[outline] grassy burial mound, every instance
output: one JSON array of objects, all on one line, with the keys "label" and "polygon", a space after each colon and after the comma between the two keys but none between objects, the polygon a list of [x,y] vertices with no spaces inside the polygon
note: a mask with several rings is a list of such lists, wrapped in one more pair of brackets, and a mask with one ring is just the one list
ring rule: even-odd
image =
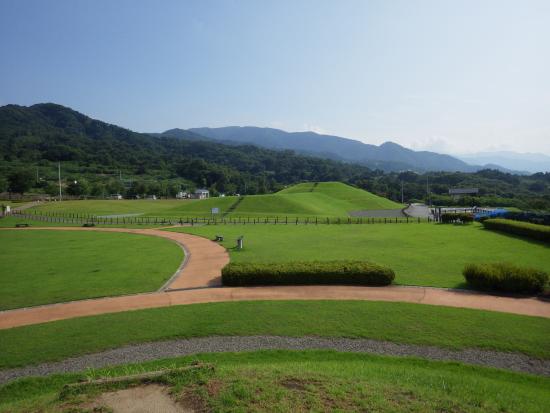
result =
[{"label": "grassy burial mound", "polygon": [[[462,273],[464,266],[469,263],[500,262],[513,262],[519,265],[550,272],[550,255],[546,244],[483,229],[479,224],[462,226],[415,224],[372,224],[366,225],[226,225],[180,228],[176,230],[203,236],[213,240],[216,235],[223,235],[225,239],[222,244],[229,250],[232,263],[268,263],[306,261],[331,261],[336,260],[367,261],[386,266],[395,271],[395,283],[400,284],[442,287],[466,287]],[[237,237],[244,235],[244,250],[234,250]]]},{"label": "grassy burial mound", "polygon": [[[396,412],[461,412],[484,413],[516,412],[527,413],[543,412],[550,402],[548,378],[438,361],[325,351],[286,351],[281,350],[240,353],[206,354],[92,370],[85,374],[64,374],[46,378],[30,378],[0,387],[0,412],[18,413],[56,411],[111,411],[111,407],[130,404],[128,400],[141,396],[140,405],[168,406],[170,411],[257,412],[273,412],[338,411],[345,412],[374,411],[383,413]],[[153,379],[136,380],[130,377],[144,377],[148,372],[158,372]],[[103,382],[84,382],[84,380],[100,380],[106,378]]]},{"label": "grassy burial mound", "polygon": [[179,246],[174,243],[162,238],[134,234],[70,231],[56,231],[34,230],[22,231],[2,230],[0,236],[0,310],[105,296],[111,296],[156,290],[175,273],[183,258],[183,252]]},{"label": "grassy burial mound", "polygon": [[294,185],[275,194],[259,195],[252,195],[241,197],[232,196],[211,198],[203,200],[113,200],[69,201],[53,203],[47,203],[33,208],[34,211],[63,213],[99,215],[110,215],[139,214],[143,216],[180,217],[211,216],[211,208],[219,208],[220,212],[219,218],[223,215],[230,217],[266,217],[270,216],[307,217],[348,217],[352,211],[365,210],[401,210],[402,205],[387,199],[357,188],[338,182],[325,182],[323,183],[311,183]]}]

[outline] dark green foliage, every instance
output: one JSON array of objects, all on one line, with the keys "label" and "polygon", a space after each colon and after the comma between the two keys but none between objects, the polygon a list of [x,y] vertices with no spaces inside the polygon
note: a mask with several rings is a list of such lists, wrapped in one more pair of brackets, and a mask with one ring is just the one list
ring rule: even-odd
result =
[{"label": "dark green foliage", "polygon": [[369,285],[381,286],[391,284],[395,277],[394,271],[387,267],[363,261],[328,261],[326,262],[298,262],[276,263],[229,263],[222,271],[222,280],[224,285],[234,286],[257,285],[300,285],[323,284],[338,284]]},{"label": "dark green foliage", "polygon": [[472,287],[483,290],[492,290],[508,292],[532,294],[542,292],[548,280],[548,274],[540,270],[530,268],[520,267],[506,263],[488,263],[486,264],[469,264],[464,268],[463,274],[466,280]]},{"label": "dark green foliage", "polygon": [[469,223],[473,222],[475,216],[471,213],[460,212],[462,213],[445,213],[441,214],[441,222],[444,223]]},{"label": "dark green foliage", "polygon": [[506,232],[511,234],[523,236],[546,242],[550,242],[550,226],[542,225],[499,218],[497,219],[487,219],[482,221],[483,226],[488,229]]},{"label": "dark green foliage", "polygon": [[33,174],[30,170],[26,169],[18,169],[11,172],[8,176],[8,191],[11,192],[22,194],[30,189],[35,181]]}]

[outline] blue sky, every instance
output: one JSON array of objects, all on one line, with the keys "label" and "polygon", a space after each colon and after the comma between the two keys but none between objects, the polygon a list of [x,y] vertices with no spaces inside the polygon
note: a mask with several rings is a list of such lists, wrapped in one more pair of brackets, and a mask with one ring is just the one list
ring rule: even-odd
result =
[{"label": "blue sky", "polygon": [[90,116],[138,131],[161,131],[176,127],[243,125],[269,126],[291,131],[308,130],[354,138],[376,144],[391,140],[412,148],[457,153],[502,149],[550,153],[550,1],[412,1],[385,0],[379,1],[244,1],[0,0],[0,105],[11,103],[26,105],[42,102],[54,102],[69,106]]}]

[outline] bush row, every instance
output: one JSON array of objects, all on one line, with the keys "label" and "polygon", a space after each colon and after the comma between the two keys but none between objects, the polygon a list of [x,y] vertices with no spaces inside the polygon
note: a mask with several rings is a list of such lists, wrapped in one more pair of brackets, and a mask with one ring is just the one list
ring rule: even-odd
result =
[{"label": "bush row", "polygon": [[469,264],[464,267],[463,274],[466,280],[472,287],[483,290],[491,290],[529,294],[542,292],[548,280],[548,274],[543,271],[530,268],[519,267],[508,263],[487,263],[483,264]]},{"label": "bush row", "polygon": [[441,222],[444,223],[468,223],[473,222],[475,216],[471,213],[442,213],[441,216]]},{"label": "bush row", "polygon": [[483,226],[488,229],[501,231],[513,234],[527,237],[547,242],[550,242],[550,226],[536,224],[505,219],[487,219],[482,221]]},{"label": "bush row", "polygon": [[347,284],[381,286],[391,284],[395,277],[393,270],[384,266],[362,261],[329,261],[325,262],[300,262],[278,263],[229,263],[222,271],[222,280],[224,285],[233,286],[258,285],[296,285],[319,284]]}]

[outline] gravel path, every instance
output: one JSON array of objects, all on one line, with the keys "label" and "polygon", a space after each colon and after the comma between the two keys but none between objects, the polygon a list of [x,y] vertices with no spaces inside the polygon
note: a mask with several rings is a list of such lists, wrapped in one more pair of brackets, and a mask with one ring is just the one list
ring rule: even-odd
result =
[{"label": "gravel path", "polygon": [[328,349],[345,352],[360,352],[396,356],[412,356],[435,360],[457,361],[464,363],[498,368],[550,377],[550,360],[543,360],[516,353],[509,353],[476,349],[459,350],[459,351],[430,346],[410,345],[364,339],[302,337],[258,336],[228,337],[215,336],[203,338],[183,339],[148,343],[123,347],[94,354],[71,358],[57,362],[0,371],[0,384],[19,378],[30,376],[44,376],[56,373],[80,372],[90,368],[101,368],[107,366],[141,362],[158,359],[175,357],[200,353],[249,351],[272,349],[302,350],[311,349]]}]

